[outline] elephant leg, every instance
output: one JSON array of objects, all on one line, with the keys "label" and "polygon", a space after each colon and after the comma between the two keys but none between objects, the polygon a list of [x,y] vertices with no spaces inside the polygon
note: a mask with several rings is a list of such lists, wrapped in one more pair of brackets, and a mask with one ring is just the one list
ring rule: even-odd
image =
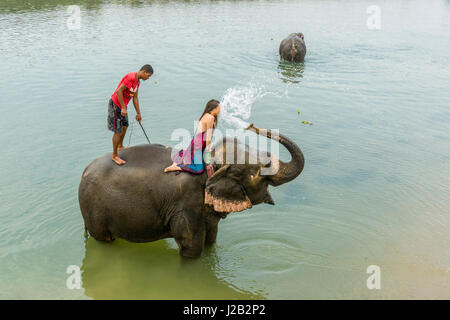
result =
[{"label": "elephant leg", "polygon": [[113,242],[115,239],[108,230],[106,232],[100,235],[97,235],[97,237],[94,236],[95,239],[99,241],[108,242]]},{"label": "elephant leg", "polygon": [[192,235],[187,235],[184,237],[174,237],[177,243],[179,248],[179,254],[184,257],[191,258],[196,258],[200,257],[204,247],[205,239],[205,228],[196,233]]},{"label": "elephant leg", "polygon": [[221,217],[216,214],[217,213],[211,213],[213,214],[207,216],[206,223],[206,230],[205,245],[211,245],[215,243],[216,241],[218,229],[218,224],[221,218]]},{"label": "elephant leg", "polygon": [[179,254],[184,257],[191,258],[196,258],[200,257],[204,247],[205,242],[206,230],[204,223],[190,223],[188,219],[187,219],[182,216],[180,216],[176,219],[172,219],[170,224],[173,236],[179,248]]},{"label": "elephant leg", "polygon": [[206,233],[205,241],[205,245],[211,245],[215,243],[216,242],[218,227],[217,229],[217,224],[216,226],[209,228]]},{"label": "elephant leg", "polygon": [[86,240],[88,236],[91,236],[95,239],[99,241],[107,242],[111,242],[115,240],[114,235],[113,237],[111,230],[106,226],[106,222],[101,224],[95,226],[97,227],[93,228],[89,229],[90,228],[85,227],[85,238]]},{"label": "elephant leg", "polygon": [[85,203],[82,205],[80,204],[84,222],[84,236],[86,240],[90,236],[99,241],[112,242],[114,238],[111,232],[108,227],[107,222],[107,212],[103,208],[99,208],[89,203]]}]

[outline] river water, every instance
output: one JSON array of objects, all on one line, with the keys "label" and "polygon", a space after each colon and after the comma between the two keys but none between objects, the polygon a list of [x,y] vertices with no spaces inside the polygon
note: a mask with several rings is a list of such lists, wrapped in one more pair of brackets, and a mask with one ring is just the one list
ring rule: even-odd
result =
[{"label": "river water", "polygon": [[[450,298],[450,90],[450,1],[375,1],[380,10],[380,30],[367,28],[367,9],[374,1],[87,1],[0,1],[0,79],[3,128],[0,138],[0,298],[83,299],[131,298],[144,299],[322,299]],[[94,159],[111,151],[111,134],[106,128],[107,101],[122,76],[146,63],[152,64],[156,74],[140,86],[140,100],[144,125],[152,141],[173,146],[179,142],[170,140],[174,128],[185,128],[191,131],[207,100],[214,98],[224,101],[224,112],[219,127],[223,130],[251,122],[262,128],[278,128],[302,148],[307,163],[297,180],[270,190],[277,206],[261,205],[240,213],[234,213],[220,223],[217,243],[196,260],[180,259],[173,239],[137,245],[119,240],[110,245],[83,238],[83,223],[77,200],[77,190],[83,168]],[[304,64],[295,66],[278,60],[279,42],[292,32],[303,32],[308,50]],[[82,288],[70,290],[66,285],[68,265],[81,267]],[[366,285],[369,265],[381,267],[381,289],[369,290]],[[145,137],[133,121],[125,145],[146,143]],[[80,24],[78,30],[67,24],[69,5],[80,6]],[[281,158],[289,159],[284,149]]]}]

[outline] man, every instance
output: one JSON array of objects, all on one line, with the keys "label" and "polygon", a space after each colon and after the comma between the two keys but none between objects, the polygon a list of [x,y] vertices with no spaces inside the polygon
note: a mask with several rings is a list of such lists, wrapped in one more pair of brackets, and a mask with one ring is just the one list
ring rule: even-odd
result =
[{"label": "man", "polygon": [[113,147],[112,160],[118,165],[124,165],[126,162],[118,156],[118,151],[124,149],[123,142],[129,123],[128,124],[127,106],[132,97],[135,109],[137,113],[136,120],[140,122],[142,119],[139,106],[138,91],[141,79],[145,81],[153,74],[153,69],[151,65],[146,64],[137,72],[131,72],[124,76],[109,100],[108,111],[108,129],[114,132],[112,141],[113,143]]}]

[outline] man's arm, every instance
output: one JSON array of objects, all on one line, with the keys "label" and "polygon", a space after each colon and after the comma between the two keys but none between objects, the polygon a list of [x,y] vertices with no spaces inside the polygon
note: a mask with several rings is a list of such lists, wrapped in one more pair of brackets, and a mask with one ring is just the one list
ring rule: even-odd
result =
[{"label": "man's arm", "polygon": [[126,116],[127,112],[127,106],[125,106],[123,98],[123,92],[128,88],[123,84],[121,84],[119,88],[116,91],[116,92],[121,109],[121,114],[124,116]]},{"label": "man's arm", "polygon": [[133,104],[135,108],[137,115],[136,114],[136,119],[139,123],[142,119],[142,117],[140,111],[138,95],[138,93],[137,91],[133,97]]}]

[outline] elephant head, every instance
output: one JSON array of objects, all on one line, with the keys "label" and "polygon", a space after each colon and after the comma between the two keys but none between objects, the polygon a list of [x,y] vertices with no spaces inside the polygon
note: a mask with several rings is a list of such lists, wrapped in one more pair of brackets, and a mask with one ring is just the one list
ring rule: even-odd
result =
[{"label": "elephant head", "polygon": [[[212,162],[216,171],[206,182],[205,195],[205,204],[213,206],[215,211],[225,213],[242,211],[260,203],[275,204],[269,192],[269,185],[278,186],[294,179],[302,172],[304,165],[304,157],[301,150],[292,140],[281,134],[273,134],[268,130],[255,127],[252,123],[247,129],[276,141],[283,145],[291,154],[291,162],[285,163],[269,153],[252,150],[248,145],[240,143],[237,139],[224,138],[222,142],[215,145],[212,151]],[[273,174],[265,175],[261,172],[263,168],[273,170]],[[234,163],[229,163],[226,157],[232,153]],[[243,161],[238,161],[239,157]]]}]

